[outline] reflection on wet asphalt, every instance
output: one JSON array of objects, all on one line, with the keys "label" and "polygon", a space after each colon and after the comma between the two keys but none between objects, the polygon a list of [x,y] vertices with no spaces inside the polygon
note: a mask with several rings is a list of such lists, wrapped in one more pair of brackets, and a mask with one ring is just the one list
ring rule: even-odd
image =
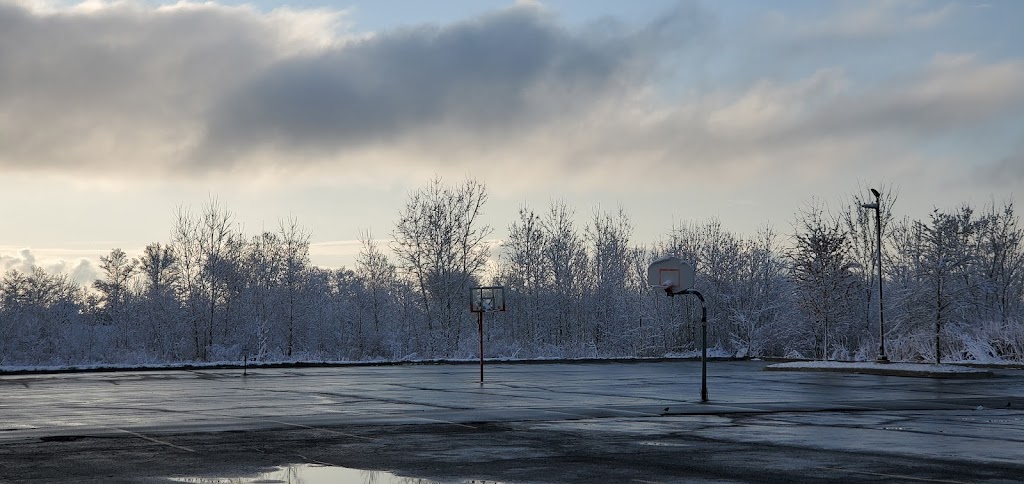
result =
[{"label": "reflection on wet asphalt", "polygon": [[1024,396],[1024,380],[1018,373],[991,381],[914,379],[868,375],[821,373],[794,374],[758,371],[759,362],[712,362],[709,383],[711,401],[703,406],[698,402],[699,368],[694,362],[671,363],[551,365],[490,365],[490,380],[483,384],[473,383],[474,369],[469,365],[448,365],[250,370],[247,377],[230,370],[12,376],[0,378],[7,428],[33,429],[43,433],[59,432],[64,428],[138,426],[185,430],[209,426],[256,425],[261,418],[308,420],[320,423],[331,419],[351,421],[417,416],[445,420],[494,420],[530,418],[557,419],[557,414],[570,417],[780,411],[941,408],[954,409],[989,404],[1010,405]]},{"label": "reflection on wet asphalt", "polygon": [[437,481],[419,478],[399,476],[386,471],[366,470],[318,464],[289,464],[264,472],[260,472],[250,476],[196,477],[181,477],[171,478],[169,482],[191,484],[348,484],[433,484]]},{"label": "reflection on wet asphalt", "polygon": [[[949,461],[968,470],[983,462],[993,474],[1024,472],[1024,370],[1005,370],[986,380],[938,380],[889,376],[831,373],[763,372],[761,362],[710,362],[709,371],[710,402],[699,402],[700,362],[489,365],[487,381],[480,385],[474,365],[430,365],[285,369],[211,370],[0,376],[0,481],[16,456],[19,444],[30,442],[72,446],[84,453],[102,439],[131,439],[148,452],[193,453],[199,460],[214,439],[218,449],[232,449],[232,435],[301,435],[295,444],[246,442],[273,459],[263,465],[285,466],[258,478],[254,472],[182,478],[184,482],[316,482],[312,477],[342,469],[310,458],[281,460],[290,448],[309,447],[327,452],[362,452],[368,446],[376,451],[360,458],[375,468],[391,465],[421,466],[439,473],[461,469],[463,481],[481,469],[516,476],[542,475],[547,466],[562,469],[567,458],[590,462],[578,471],[612,465],[604,455],[635,454],[646,468],[615,471],[645,477],[681,465],[677,459],[652,464],[662,453],[709,453],[705,460],[688,466],[715,465],[720,451],[732,452],[728,465],[754,473],[765,465],[779,469],[826,468],[841,479],[877,474],[876,463],[899,458]],[[875,456],[856,469],[832,464],[831,453]],[[741,456],[763,452],[791,453],[795,456],[767,464]],[[914,470],[940,476],[948,471],[922,464]],[[416,482],[382,474],[374,474],[376,482]],[[874,477],[884,482],[894,476],[899,464]],[[739,472],[717,480],[747,479]],[[486,467],[500,460],[506,468]],[[321,449],[319,441],[336,446]]]}]

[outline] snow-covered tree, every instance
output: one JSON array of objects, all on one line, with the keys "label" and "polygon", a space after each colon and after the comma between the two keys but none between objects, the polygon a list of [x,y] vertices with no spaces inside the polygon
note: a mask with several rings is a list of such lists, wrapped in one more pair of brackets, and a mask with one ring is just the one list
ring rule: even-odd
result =
[{"label": "snow-covered tree", "polygon": [[[401,212],[393,232],[393,249],[402,267],[414,281],[421,298],[429,334],[434,337],[436,324],[441,336],[440,347],[446,355],[458,346],[464,321],[467,315],[465,309],[468,292],[489,258],[489,249],[486,240],[493,230],[480,222],[483,208],[488,198],[486,186],[470,178],[457,186],[448,186],[439,178],[435,178],[425,187],[411,193],[405,207]],[[438,349],[432,338],[431,350]]]},{"label": "snow-covered tree", "polygon": [[635,254],[629,244],[632,233],[632,224],[621,206],[615,214],[596,210],[586,233],[591,252],[588,288],[589,295],[586,306],[588,315],[586,331],[588,344],[593,345],[596,354],[607,353],[622,355],[627,345],[620,339],[624,330],[638,312],[637,299],[633,297],[635,284],[632,256]]},{"label": "snow-covered tree", "polygon": [[849,313],[851,294],[855,280],[849,253],[849,241],[838,220],[832,220],[819,205],[813,203],[798,214],[792,248],[789,254],[791,273],[797,291],[796,302],[813,326],[814,344],[814,355],[828,360],[840,347],[834,338],[840,338],[839,345],[849,343],[850,318]]},{"label": "snow-covered tree", "polygon": [[280,286],[283,293],[283,318],[286,331],[286,357],[292,357],[296,346],[296,333],[308,306],[304,290],[308,281],[310,263],[309,258],[309,233],[301,229],[294,217],[280,223],[279,233],[281,244],[281,274]]},{"label": "snow-covered tree", "polygon": [[551,201],[549,209],[541,219],[541,227],[544,233],[543,265],[549,272],[546,278],[548,294],[545,306],[550,318],[546,325],[549,329],[551,343],[573,354],[581,354],[584,344],[585,324],[583,313],[584,295],[588,285],[593,282],[587,272],[588,260],[585,242],[576,228],[573,218],[575,212],[563,200]]},{"label": "snow-covered tree", "polygon": [[[862,208],[863,203],[876,203],[873,198],[865,198],[868,188],[860,185],[857,192],[848,198],[845,208],[841,212],[842,226],[848,235],[850,255],[856,277],[856,282],[850,302],[850,310],[858,314],[863,324],[865,340],[860,350],[867,352],[869,348],[878,346],[878,266],[876,215],[874,210]],[[893,208],[898,198],[898,189],[885,183],[878,185],[880,194],[878,201],[880,209],[878,216],[881,224],[882,250],[885,253],[893,221]]]},{"label": "snow-covered tree", "polygon": [[518,212],[519,218],[509,225],[507,238],[502,247],[501,266],[501,277],[506,287],[506,297],[514,303],[509,320],[509,337],[515,342],[534,348],[544,343],[544,334],[539,330],[545,319],[545,311],[542,296],[546,288],[545,284],[548,271],[543,254],[546,241],[540,218],[534,211],[526,207],[521,207]]},{"label": "snow-covered tree", "polygon": [[366,315],[365,319],[369,324],[369,328],[364,329],[362,323],[357,330],[357,357],[384,357],[395,342],[393,335],[399,330],[395,326],[397,304],[399,304],[402,288],[398,286],[397,269],[373,238],[370,231],[361,232],[361,250],[357,256],[355,274],[362,283],[362,287],[355,295],[362,313]]},{"label": "snow-covered tree", "polygon": [[100,257],[100,267],[103,272],[103,279],[95,281],[93,286],[100,294],[100,301],[104,320],[118,329],[117,343],[120,348],[127,349],[131,347],[131,334],[134,326],[137,322],[135,316],[126,312],[130,294],[130,280],[135,274],[138,263],[136,259],[129,259],[126,253],[119,248],[114,248],[109,255]]}]

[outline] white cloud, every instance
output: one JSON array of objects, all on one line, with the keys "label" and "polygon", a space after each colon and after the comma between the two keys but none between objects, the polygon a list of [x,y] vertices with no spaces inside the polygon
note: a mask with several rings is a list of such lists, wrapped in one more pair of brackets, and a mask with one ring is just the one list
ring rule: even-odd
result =
[{"label": "white cloud", "polygon": [[14,250],[7,248],[0,248],[0,275],[12,270],[24,273],[30,273],[37,267],[52,275],[65,275],[74,283],[85,286],[91,285],[99,276],[99,272],[90,257],[75,257],[74,251],[50,250],[43,250],[43,257],[37,257],[36,251],[29,248],[25,248]]},{"label": "white cloud", "polygon": [[[353,262],[361,251],[363,247],[361,240],[337,240],[335,241],[327,241],[315,242],[310,244],[310,255],[315,265],[320,267],[339,268],[343,266],[350,268],[354,268]],[[390,240],[382,239],[375,239],[378,249],[382,251],[386,254],[391,255],[388,246]]]},{"label": "white cloud", "polygon": [[638,178],[617,171],[616,160],[630,159],[624,170],[649,174],[650,183],[661,183],[656,173],[668,167],[686,168],[716,179],[749,180],[791,169],[791,175],[803,177],[816,173],[827,178],[830,168],[845,163],[883,163],[871,151],[895,150],[913,154],[920,146],[965,130],[1012,120],[1024,107],[1024,62],[1013,60],[985,64],[970,56],[937,56],[934,62],[919,71],[872,84],[855,83],[841,69],[827,68],[790,82],[764,80],[732,90],[724,89],[670,106],[658,106],[655,99],[641,98],[623,106],[610,103],[602,116],[581,132],[560,131],[545,144],[534,139],[523,140],[525,146],[544,146],[539,151],[567,160],[578,158],[599,166],[606,179],[602,186],[621,186],[621,180]]},{"label": "white cloud", "polygon": [[984,64],[963,56],[939,56],[926,69],[911,76],[840,97],[809,119],[807,127],[838,134],[852,133],[939,135],[952,129],[984,123],[997,122],[1004,117],[1014,115],[1024,104],[1024,61],[1013,60]]},{"label": "white cloud", "polygon": [[955,14],[958,5],[950,3],[934,10],[913,14],[908,17],[908,23],[912,28],[919,29],[931,29],[937,27],[946,21],[951,16]]},{"label": "white cloud", "polygon": [[937,6],[933,3],[914,0],[869,0],[863,1],[845,2],[835,14],[805,25],[790,26],[799,36],[812,38],[855,39],[863,39],[885,37],[917,31],[934,29],[950,18],[956,12],[956,5],[951,3]]},{"label": "white cloud", "polygon": [[708,118],[709,129],[723,138],[759,138],[777,133],[781,130],[798,123],[816,109],[820,109],[821,101],[841,95],[847,84],[844,73],[837,69],[823,69],[806,78],[790,84],[784,84],[766,80],[760,81],[733,100],[727,100],[725,105],[713,108]]}]

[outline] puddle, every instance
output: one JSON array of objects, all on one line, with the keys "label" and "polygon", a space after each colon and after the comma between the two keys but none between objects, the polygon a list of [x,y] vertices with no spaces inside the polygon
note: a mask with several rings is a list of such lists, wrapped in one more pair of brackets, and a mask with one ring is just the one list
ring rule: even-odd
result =
[{"label": "puddle", "polygon": [[[386,471],[366,470],[314,464],[294,464],[276,468],[274,470],[249,477],[194,477],[172,478],[170,482],[196,484],[440,484],[440,481],[419,478],[399,476]],[[461,482],[479,484],[499,484],[491,481],[472,480]]]}]

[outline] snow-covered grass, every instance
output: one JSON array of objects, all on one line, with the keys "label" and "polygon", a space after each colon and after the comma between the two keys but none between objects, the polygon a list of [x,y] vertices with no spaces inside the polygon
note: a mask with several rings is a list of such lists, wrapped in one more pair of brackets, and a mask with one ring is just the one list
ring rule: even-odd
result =
[{"label": "snow-covered grass", "polygon": [[[41,365],[12,365],[0,366],[0,375],[7,374],[136,371],[165,371],[199,369],[232,369],[253,368],[365,366],[420,365],[445,364],[470,364],[479,362],[478,357],[428,358],[419,358],[412,356],[397,360],[380,359],[366,360],[313,360],[229,361],[128,364]],[[625,362],[657,362],[671,360],[700,360],[701,355],[699,351],[680,353],[670,353],[663,356],[647,357],[538,357],[526,358],[504,357],[484,357],[487,364],[547,363],[602,363]],[[709,360],[737,360],[724,351],[713,351],[709,347],[708,356]]]},{"label": "snow-covered grass", "polygon": [[795,371],[815,371],[861,373],[918,377],[985,377],[994,376],[991,371],[966,365],[952,364],[908,363],[851,362],[829,361],[800,361],[768,365],[764,370]]},{"label": "snow-covered grass", "polygon": [[[119,364],[109,363],[54,365],[0,365],[0,374],[136,371],[165,371],[199,369],[223,369],[301,367],[366,366],[451,364],[471,364],[479,361],[477,355],[462,355],[446,358],[429,358],[414,353],[397,359],[379,358],[352,360],[342,360],[315,358],[271,359],[262,361],[221,359],[208,362],[164,362],[152,361]],[[939,365],[927,363],[879,363],[868,361],[824,361],[802,360],[768,365],[767,370],[814,371],[828,371],[858,373],[897,374],[906,376],[967,375],[992,375],[987,369],[1024,369],[1024,363],[1012,361],[960,361]],[[671,352],[658,356],[574,356],[558,355],[521,357],[513,356],[486,356],[485,361],[492,364],[545,363],[655,362],[673,360],[700,360],[702,354],[698,349],[681,352]],[[721,348],[708,348],[708,360],[747,360]],[[762,358],[750,358],[750,361],[762,361]]]}]

